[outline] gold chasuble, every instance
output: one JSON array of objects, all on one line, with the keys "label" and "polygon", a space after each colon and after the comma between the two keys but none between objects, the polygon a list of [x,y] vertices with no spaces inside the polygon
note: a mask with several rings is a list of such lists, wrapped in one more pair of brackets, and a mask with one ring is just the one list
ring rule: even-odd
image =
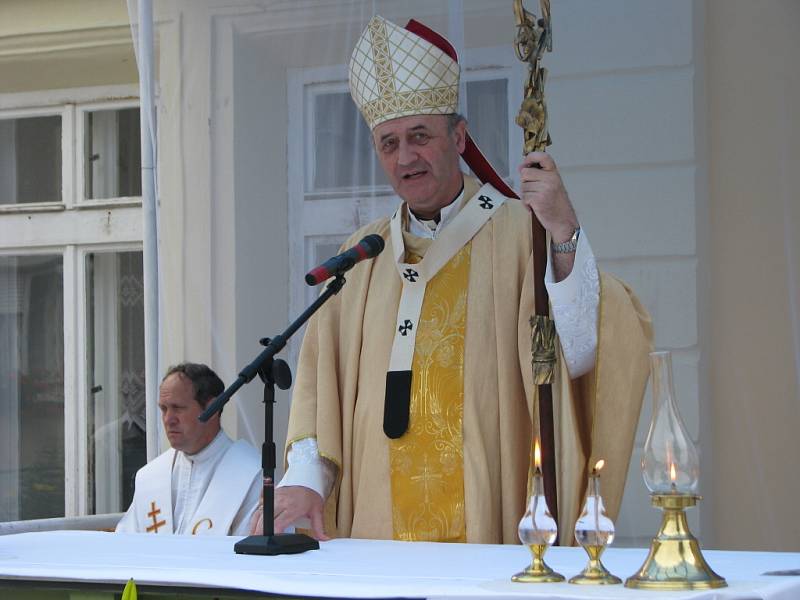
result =
[{"label": "gold chasuble", "polygon": [[[384,401],[404,282],[392,252],[385,251],[373,260],[361,262],[347,273],[347,285],[311,318],[302,346],[292,400],[287,440],[316,437],[320,454],[338,468],[337,482],[326,502],[326,533],[337,537],[461,540],[478,543],[518,543],[517,525],[524,511],[532,439],[536,431],[537,397],[532,381],[529,317],[533,314],[532,251],[529,211],[519,201],[508,198],[462,249],[428,281],[413,356],[412,404],[409,427],[395,442],[384,433]],[[567,543],[581,508],[590,465],[604,457],[603,490],[609,516],[617,518],[647,377],[651,329],[649,317],[627,285],[601,272],[597,359],[593,371],[571,381],[559,354],[553,388],[561,538]],[[343,246],[348,247],[375,232],[386,239],[387,250],[394,245],[389,219],[381,219],[356,231]],[[430,241],[404,233],[405,251],[426,257]],[[457,366],[458,347],[443,342],[449,334],[463,335],[463,366]],[[477,194],[480,183],[465,175],[465,208]],[[449,288],[457,270],[460,285]],[[440,384],[454,388],[439,394]],[[446,304],[459,310],[440,310]]]},{"label": "gold chasuble", "polygon": [[[412,368],[413,374],[409,426],[404,436],[390,441],[391,484],[394,540],[413,541],[465,542],[466,538],[464,511],[463,446],[462,426],[463,411],[464,342],[467,308],[467,285],[469,274],[471,244],[466,244],[436,275],[427,285],[419,322]],[[409,253],[406,262],[417,263],[423,257]]]}]

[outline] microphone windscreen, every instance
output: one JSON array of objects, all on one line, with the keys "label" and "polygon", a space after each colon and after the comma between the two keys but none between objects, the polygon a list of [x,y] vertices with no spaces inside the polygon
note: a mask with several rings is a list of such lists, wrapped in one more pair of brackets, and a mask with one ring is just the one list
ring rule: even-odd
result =
[{"label": "microphone windscreen", "polygon": [[376,256],[382,252],[385,246],[385,242],[382,236],[375,234],[371,234],[362,238],[361,244],[364,244],[367,248],[367,256],[371,258]]}]

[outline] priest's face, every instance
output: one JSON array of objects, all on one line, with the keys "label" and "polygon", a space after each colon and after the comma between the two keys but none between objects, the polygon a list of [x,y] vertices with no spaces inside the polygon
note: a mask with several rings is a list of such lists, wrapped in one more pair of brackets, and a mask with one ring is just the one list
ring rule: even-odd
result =
[{"label": "priest's face", "polygon": [[461,190],[463,179],[459,163],[459,157],[465,146],[466,125],[463,120],[450,129],[447,115],[417,115],[390,120],[375,127],[373,131],[373,140],[379,160],[393,188],[417,216],[427,219],[435,218],[443,207],[451,203]]},{"label": "priest's face", "polygon": [[195,391],[190,379],[180,372],[169,375],[161,384],[159,394],[159,406],[165,431],[172,447],[188,454],[195,454],[207,446],[215,437],[219,431],[219,415],[216,415],[206,423],[199,422],[198,417],[204,409],[195,398]]}]

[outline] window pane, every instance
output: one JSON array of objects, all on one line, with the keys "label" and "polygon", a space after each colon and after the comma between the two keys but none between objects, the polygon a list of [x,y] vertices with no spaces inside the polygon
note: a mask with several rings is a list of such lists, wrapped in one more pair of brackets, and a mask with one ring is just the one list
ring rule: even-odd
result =
[{"label": "window pane", "polygon": [[2,521],[64,516],[64,358],[62,256],[40,256],[0,257],[0,517]]},{"label": "window pane", "polygon": [[92,253],[87,256],[87,276],[89,363],[89,396],[88,403],[89,425],[89,491],[90,511],[98,514],[126,510],[133,497],[135,472],[146,463],[143,281],[142,252]]},{"label": "window pane", "polygon": [[356,108],[348,92],[321,94],[314,96],[314,165],[313,190],[359,187],[369,187],[389,184],[376,158],[369,129]]},{"label": "window pane", "polygon": [[476,143],[489,161],[503,178],[509,176],[508,103],[506,78],[497,80],[475,81],[467,83],[467,107],[469,122],[469,130]]},{"label": "window pane", "polygon": [[84,125],[84,187],[86,199],[104,199],[122,197],[141,196],[140,114],[138,107],[125,109],[85,112]]},{"label": "window pane", "polygon": [[42,202],[61,202],[61,116],[44,116],[13,119],[0,119],[0,204],[18,204]]}]

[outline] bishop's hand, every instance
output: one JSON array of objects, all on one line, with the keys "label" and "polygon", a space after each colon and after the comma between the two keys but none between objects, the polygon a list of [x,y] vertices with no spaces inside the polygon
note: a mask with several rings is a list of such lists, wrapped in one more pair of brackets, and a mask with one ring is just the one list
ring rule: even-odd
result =
[{"label": "bishop's hand", "polygon": [[[544,228],[551,234],[552,242],[556,244],[562,243],[571,239],[575,231],[579,227],[578,220],[554,160],[546,152],[532,152],[527,154],[518,168],[520,176],[520,196],[523,203],[534,212]],[[554,254],[551,259],[556,282],[562,280],[571,272],[575,257],[574,253]]]},{"label": "bishop's hand", "polygon": [[[283,486],[275,489],[275,497],[274,506],[275,512],[274,529],[275,533],[282,533],[286,528],[302,518],[310,519],[312,537],[320,541],[326,541],[330,539],[324,532],[323,519],[323,510],[324,502],[321,496],[312,489],[301,486]],[[263,496],[250,521],[250,535],[263,535]]]}]

